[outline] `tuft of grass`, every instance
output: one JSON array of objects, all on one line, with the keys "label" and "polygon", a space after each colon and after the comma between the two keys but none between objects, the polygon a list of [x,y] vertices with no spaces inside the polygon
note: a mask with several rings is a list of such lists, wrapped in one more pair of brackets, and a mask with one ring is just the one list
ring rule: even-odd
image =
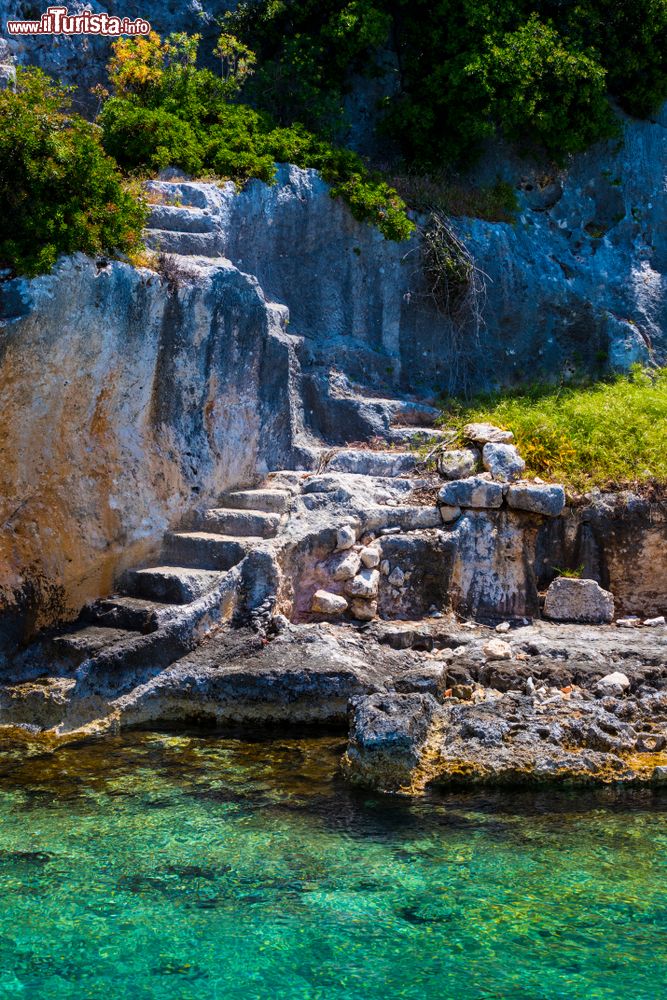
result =
[{"label": "tuft of grass", "polygon": [[584,565],[583,563],[574,568],[567,568],[553,567],[558,576],[561,576],[570,579],[582,579],[584,572]]},{"label": "tuft of grass", "polygon": [[542,386],[485,396],[469,402],[447,401],[440,424],[460,430],[467,421],[487,421],[513,431],[518,449],[527,463],[527,473],[562,483],[574,491],[585,491],[595,487],[615,489],[667,484],[667,369],[644,370],[637,367],[628,375],[584,387]]}]

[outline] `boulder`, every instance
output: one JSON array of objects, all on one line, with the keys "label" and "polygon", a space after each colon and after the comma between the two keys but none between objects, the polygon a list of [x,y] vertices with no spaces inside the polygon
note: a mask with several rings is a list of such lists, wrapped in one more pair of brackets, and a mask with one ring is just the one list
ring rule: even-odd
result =
[{"label": "boulder", "polygon": [[346,550],[351,548],[356,542],[356,534],[353,528],[348,525],[342,525],[337,531],[337,550]]},{"label": "boulder", "polygon": [[441,506],[456,507],[487,508],[498,508],[502,505],[503,497],[503,490],[500,484],[487,479],[480,475],[460,480],[452,481],[441,488],[438,495],[438,501]]},{"label": "boulder", "polygon": [[487,660],[508,660],[512,659],[512,651],[510,645],[501,639],[493,638],[488,641],[483,647],[482,652]]},{"label": "boulder", "polygon": [[546,596],[544,610],[545,616],[555,621],[564,621],[599,624],[612,622],[614,615],[614,599],[612,594],[600,587],[596,581],[592,580],[558,577],[549,587]]},{"label": "boulder", "polygon": [[463,430],[463,434],[465,438],[477,444],[482,445],[489,443],[508,444],[514,440],[514,436],[511,431],[503,430],[489,423],[470,423],[465,426]]},{"label": "boulder", "polygon": [[459,506],[442,505],[440,508],[440,513],[443,523],[452,523],[460,517],[462,512]]},{"label": "boulder", "polygon": [[511,482],[520,478],[525,469],[526,464],[519,454],[515,446],[510,444],[502,444],[490,442],[484,445],[483,452],[483,460],[484,468],[491,473],[493,479],[502,482]]},{"label": "boulder", "polygon": [[507,495],[507,503],[511,508],[554,517],[561,513],[565,505],[565,492],[562,486],[557,484],[537,484],[521,483],[510,486]]},{"label": "boulder", "polygon": [[399,566],[395,566],[388,577],[389,584],[395,587],[400,588],[404,586],[405,580],[405,575],[403,571]]},{"label": "boulder", "polygon": [[346,593],[353,597],[359,597],[368,600],[377,597],[379,586],[380,573],[375,569],[364,568],[352,579],[347,582],[345,587]]},{"label": "boulder", "polygon": [[438,703],[430,693],[373,694],[356,698],[352,701],[352,715],[349,746],[342,763],[343,772],[351,782],[372,786],[377,789],[395,791],[410,784],[428,736],[430,726],[438,712]]},{"label": "boulder", "polygon": [[362,621],[369,621],[374,619],[377,615],[378,604],[376,599],[369,600],[359,597],[354,597],[350,603],[350,613],[356,619]]},{"label": "boulder", "polygon": [[617,671],[604,676],[604,677],[599,680],[598,686],[609,687],[617,687],[626,690],[630,687],[630,681],[626,674]]},{"label": "boulder", "polygon": [[323,590],[317,590],[313,596],[311,604],[311,612],[326,615],[339,615],[346,611],[348,607],[348,602],[343,596]]},{"label": "boulder", "polygon": [[369,569],[374,569],[379,566],[381,558],[381,551],[378,546],[369,545],[363,548],[360,553],[360,559],[364,566]]},{"label": "boulder", "polygon": [[334,580],[338,581],[342,581],[353,578],[359,571],[361,564],[361,559],[359,554],[353,551],[348,551],[341,554],[335,562],[332,575]]},{"label": "boulder", "polygon": [[479,450],[475,448],[466,448],[444,451],[439,455],[437,463],[438,470],[441,476],[448,480],[453,480],[465,478],[480,470],[481,462],[481,456]]}]

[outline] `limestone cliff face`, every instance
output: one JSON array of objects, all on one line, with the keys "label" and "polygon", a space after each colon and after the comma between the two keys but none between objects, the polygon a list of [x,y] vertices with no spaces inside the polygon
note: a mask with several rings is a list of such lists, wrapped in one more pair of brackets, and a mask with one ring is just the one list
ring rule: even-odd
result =
[{"label": "limestone cliff face", "polygon": [[[219,214],[223,252],[237,265],[256,275],[269,296],[288,305],[294,332],[307,336],[306,344],[323,365],[337,365],[359,378],[394,381],[405,390],[457,389],[463,376],[472,389],[627,369],[632,363],[667,360],[667,202],[664,196],[667,130],[661,122],[628,122],[623,146],[605,144],[574,160],[569,170],[547,179],[524,175],[518,192],[521,209],[515,225],[460,219],[458,231],[487,278],[480,333],[456,331],[430,304],[421,269],[418,237],[399,245],[384,240],[378,232],[355,221],[315,172],[282,165],[273,187],[254,180],[239,194],[228,184],[210,210]],[[516,181],[516,165],[500,163],[500,168]]]},{"label": "limestone cliff face", "polygon": [[78,609],[85,600],[109,591],[115,573],[146,556],[167,528],[177,523],[186,511],[213,499],[232,484],[252,481],[272,461],[285,462],[291,445],[292,412],[287,395],[293,358],[283,308],[267,303],[257,283],[225,261],[192,260],[192,278],[174,291],[155,273],[116,262],[98,265],[82,255],[62,260],[49,277],[7,282],[0,288],[0,405],[3,416],[0,437],[0,606],[9,607],[14,629],[31,627]]}]

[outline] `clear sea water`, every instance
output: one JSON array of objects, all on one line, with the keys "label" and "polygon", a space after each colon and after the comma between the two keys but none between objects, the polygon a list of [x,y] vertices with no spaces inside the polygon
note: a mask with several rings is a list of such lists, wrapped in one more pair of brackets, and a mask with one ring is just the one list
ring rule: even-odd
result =
[{"label": "clear sea water", "polygon": [[349,790],[336,775],[341,737],[237,739],[207,735],[144,733],[48,753],[0,747],[0,997],[69,1000],[191,1000],[479,1000],[493,998],[533,1000],[667,997],[667,799],[653,793],[434,794],[424,801],[406,801]]}]

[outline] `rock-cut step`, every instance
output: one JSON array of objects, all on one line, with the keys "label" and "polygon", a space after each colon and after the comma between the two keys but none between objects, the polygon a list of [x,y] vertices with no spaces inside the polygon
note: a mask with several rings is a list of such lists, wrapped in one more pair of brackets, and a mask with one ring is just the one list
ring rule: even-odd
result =
[{"label": "rock-cut step", "polygon": [[87,659],[108,649],[122,642],[131,636],[130,632],[121,628],[113,628],[91,625],[70,632],[62,633],[52,637],[46,641],[46,653],[55,659],[76,667]]},{"label": "rock-cut step", "polygon": [[164,565],[128,571],[124,577],[123,588],[133,596],[150,600],[176,604],[185,604],[193,602],[210,590],[220,578],[220,572],[213,570],[180,566]]},{"label": "rock-cut step", "polygon": [[159,204],[151,205],[147,228],[154,230],[170,231],[185,233],[211,233],[216,232],[218,228],[216,220],[207,210],[191,207],[185,207]]},{"label": "rock-cut step", "polygon": [[379,477],[394,477],[414,472],[420,458],[419,454],[412,452],[386,451],[379,451],[364,449],[339,449],[332,456],[324,452],[325,460],[321,471],[358,474]]},{"label": "rock-cut step", "polygon": [[165,537],[164,549],[165,557],[182,567],[190,567],[204,568],[208,570],[225,571],[234,567],[254,548],[263,543],[264,539],[258,536],[248,537],[238,537],[202,531],[193,531],[189,532],[168,532]]},{"label": "rock-cut step", "polygon": [[280,527],[281,518],[279,514],[250,510],[221,508],[207,510],[202,517],[202,526],[205,530],[235,537],[257,536],[265,539],[275,537]]},{"label": "rock-cut step", "polygon": [[159,602],[137,597],[127,596],[114,596],[107,598],[102,598],[89,605],[85,610],[85,618],[100,626],[119,628],[142,633],[149,633],[157,630],[160,626],[162,617],[169,612],[169,605]]},{"label": "rock-cut step", "polygon": [[291,500],[291,494],[283,490],[264,488],[249,490],[234,491],[223,495],[220,500],[220,506],[230,509],[256,511],[279,514],[288,512]]},{"label": "rock-cut step", "polygon": [[222,240],[219,233],[211,232],[180,232],[171,230],[153,229],[146,229],[144,233],[145,244],[154,251],[184,256],[197,256],[215,258],[222,255]]}]

